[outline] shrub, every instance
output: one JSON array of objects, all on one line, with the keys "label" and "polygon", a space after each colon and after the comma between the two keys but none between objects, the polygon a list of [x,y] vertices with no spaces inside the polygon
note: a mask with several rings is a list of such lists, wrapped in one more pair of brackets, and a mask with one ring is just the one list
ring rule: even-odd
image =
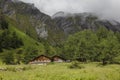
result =
[{"label": "shrub", "polygon": [[7,67],[6,70],[9,71],[16,72],[17,71],[15,67]]},{"label": "shrub", "polygon": [[74,61],[74,63],[73,61],[69,67],[71,69],[80,69],[84,68],[84,66],[80,64],[78,63],[80,62]]}]

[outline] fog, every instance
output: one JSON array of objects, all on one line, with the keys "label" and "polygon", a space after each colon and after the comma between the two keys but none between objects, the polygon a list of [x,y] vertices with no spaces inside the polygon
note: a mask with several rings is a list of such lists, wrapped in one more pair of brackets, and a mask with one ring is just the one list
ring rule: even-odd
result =
[{"label": "fog", "polygon": [[120,21],[120,0],[21,0],[28,3],[34,3],[35,5],[40,11],[45,13],[51,16],[57,12],[61,11],[69,13],[80,13],[87,12],[94,13],[98,15],[102,18],[108,19],[112,19]]}]

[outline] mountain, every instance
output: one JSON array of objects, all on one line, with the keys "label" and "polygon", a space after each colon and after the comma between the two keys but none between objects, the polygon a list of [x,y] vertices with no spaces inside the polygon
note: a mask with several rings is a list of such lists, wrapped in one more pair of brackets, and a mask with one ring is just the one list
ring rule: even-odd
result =
[{"label": "mountain", "polygon": [[71,34],[73,34],[82,30],[87,29],[95,30],[97,29],[101,26],[106,27],[108,29],[115,31],[120,31],[120,23],[116,21],[112,20],[104,20],[100,19],[95,15],[91,13],[66,13],[61,11],[56,13],[51,17],[43,13],[37,9],[34,5],[35,4],[25,3],[21,1],[13,0],[1,0],[1,1],[0,5],[2,10],[5,15],[17,22],[17,28],[31,37],[36,40],[46,40],[53,45],[56,45],[62,42]]},{"label": "mountain", "polygon": [[52,43],[55,44],[53,43],[58,42],[57,39],[62,36],[60,29],[59,31],[58,29],[51,18],[49,18],[51,17],[39,11],[34,5],[35,4],[25,3],[20,1],[12,0],[1,0],[1,1],[0,5],[3,12],[3,14],[4,14],[15,21],[16,21],[18,26],[16,27],[28,35],[37,40],[39,39],[37,38],[41,38],[47,40]]},{"label": "mountain", "polygon": [[[26,3],[16,0],[0,0],[0,61],[1,61],[7,64],[18,64],[21,62],[27,63],[32,59],[37,56],[41,54],[52,55],[56,53],[56,51],[54,47],[53,46],[59,45],[59,42],[62,42],[62,33],[56,26],[50,16],[47,15],[41,12],[32,4]],[[16,45],[17,45],[19,40],[20,40],[20,43],[22,40],[22,45],[19,45],[17,48]],[[15,39],[19,39],[18,41]],[[5,37],[2,37],[3,36]]]},{"label": "mountain", "polygon": [[[67,37],[69,34],[73,34],[82,30],[86,29],[90,29],[95,31],[96,30],[100,27],[101,27],[101,26],[113,31],[119,31],[120,33],[120,23],[116,21],[112,20],[105,20],[101,19],[95,15],[91,13],[84,13],[74,14],[70,14],[66,13],[66,14],[62,12],[63,13],[59,12],[57,13],[54,15],[53,14],[53,19],[56,24],[57,27],[58,25],[59,29],[61,29]],[[67,14],[69,15],[66,15]]]},{"label": "mountain", "polygon": [[[65,43],[69,35],[75,34],[75,33],[83,31],[83,33],[85,29],[89,29],[93,31],[95,31],[101,27],[107,28],[109,30],[120,32],[120,23],[114,20],[104,20],[99,18],[99,17],[92,13],[69,13],[63,12],[61,11],[55,14],[51,17],[50,16],[43,13],[38,9],[33,5],[35,4],[26,3],[16,0],[0,0],[0,41],[2,44],[0,43],[0,61],[2,60],[3,62],[8,63],[18,63],[22,62],[26,63],[28,62],[35,57],[41,54],[44,54],[48,56],[59,55],[65,56],[64,55],[64,41]],[[18,47],[11,46],[11,44],[14,44],[14,41],[17,45],[16,41],[13,40],[17,38],[20,39],[23,43],[23,45],[21,45]],[[2,34],[7,31],[6,30],[8,31],[7,34]],[[4,39],[2,39],[4,35],[6,35]],[[7,44],[6,45],[4,48],[3,44]],[[7,45],[11,47],[8,48]],[[3,17],[3,22],[2,19],[2,15]],[[13,33],[15,32],[16,34]],[[119,32],[118,35],[119,37]],[[11,61],[13,62],[8,62]],[[10,31],[10,35],[9,33]]]},{"label": "mountain", "polygon": [[[18,26],[17,22],[6,16],[0,11],[0,61],[2,61],[8,64],[12,64],[19,63],[22,61],[23,62],[28,62],[24,60],[26,56],[32,55],[33,57],[37,55],[39,55],[45,53],[45,49],[43,44],[32,38],[28,35],[17,28]],[[28,58],[27,60],[29,60],[32,58]]]}]

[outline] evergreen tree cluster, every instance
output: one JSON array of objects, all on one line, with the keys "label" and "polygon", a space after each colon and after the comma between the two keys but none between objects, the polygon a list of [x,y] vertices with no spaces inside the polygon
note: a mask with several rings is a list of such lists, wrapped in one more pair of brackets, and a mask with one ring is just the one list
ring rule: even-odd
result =
[{"label": "evergreen tree cluster", "polygon": [[14,49],[18,48],[23,45],[23,43],[21,39],[16,35],[16,32],[11,33],[9,30],[5,30],[5,32],[4,30],[0,36],[0,48],[3,49],[9,49],[13,48]]}]

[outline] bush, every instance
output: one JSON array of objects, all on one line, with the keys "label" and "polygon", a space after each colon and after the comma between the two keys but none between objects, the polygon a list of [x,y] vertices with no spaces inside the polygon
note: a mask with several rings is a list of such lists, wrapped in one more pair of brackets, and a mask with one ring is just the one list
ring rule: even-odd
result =
[{"label": "bush", "polygon": [[17,71],[15,67],[7,67],[6,70],[9,71],[16,72]]},{"label": "bush", "polygon": [[80,64],[78,63],[80,62],[74,61],[74,63],[73,61],[69,67],[71,69],[80,69],[84,68],[84,66]]},{"label": "bush", "polygon": [[18,68],[24,71],[29,70],[35,69],[35,67],[33,67],[29,65],[30,66],[25,66],[21,68]]}]

